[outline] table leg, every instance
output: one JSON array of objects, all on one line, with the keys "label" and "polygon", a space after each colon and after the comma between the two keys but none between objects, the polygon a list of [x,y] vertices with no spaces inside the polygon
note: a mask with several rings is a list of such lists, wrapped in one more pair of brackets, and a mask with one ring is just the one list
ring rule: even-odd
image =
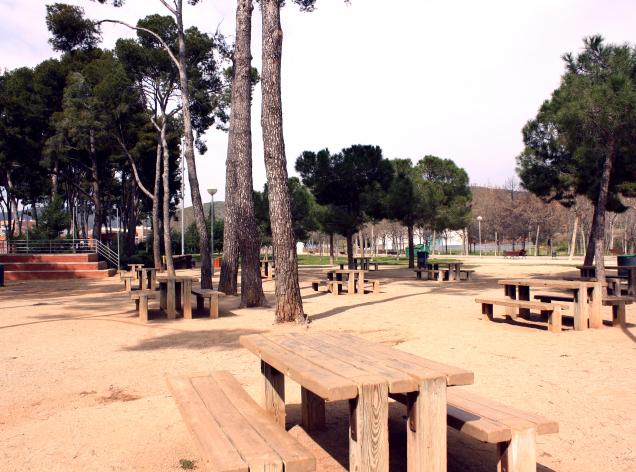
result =
[{"label": "table leg", "polygon": [[169,279],[166,281],[167,291],[166,310],[168,319],[176,319],[176,283],[174,279]]},{"label": "table leg", "polygon": [[588,295],[589,301],[588,305],[589,309],[589,327],[597,329],[603,326],[602,322],[601,307],[602,290],[600,284],[596,282],[592,288],[588,289],[590,293]]},{"label": "table leg", "polygon": [[185,319],[192,319],[192,293],[191,295],[192,281],[190,280],[184,280],[181,285],[182,285],[182,314]]},{"label": "table leg", "polygon": [[388,415],[388,383],[372,383],[359,386],[358,391],[358,397],[349,401],[350,422],[349,435],[349,470],[371,472],[389,472]]},{"label": "table leg", "polygon": [[[512,300],[517,300],[517,290],[515,285],[505,285],[504,287],[505,295]],[[517,313],[515,307],[506,307],[505,312],[506,316],[514,319],[517,317]]]},{"label": "table leg", "polygon": [[[519,286],[518,289],[518,299],[520,300],[529,301],[530,299],[530,287],[526,286]],[[520,308],[519,311],[519,315],[526,316],[530,315],[530,310],[526,308]]]},{"label": "table leg", "polygon": [[141,290],[145,290],[147,289],[146,272],[145,270],[142,270],[140,276],[140,288]]},{"label": "table leg", "polygon": [[[636,270],[632,269],[628,269],[628,295],[632,296],[636,296]],[[617,295],[621,295],[620,293]]]},{"label": "table leg", "polygon": [[534,472],[537,470],[536,459],[536,432],[535,428],[528,428],[524,429],[514,429],[510,432],[512,436],[510,442],[497,443],[497,456],[498,462],[497,467],[497,471],[523,472]]},{"label": "table leg", "polygon": [[150,274],[150,290],[156,290],[156,284],[157,286],[156,277],[156,272],[154,269]]},{"label": "table leg", "polygon": [[307,430],[320,430],[325,428],[325,401],[317,395],[301,386],[302,425]]},{"label": "table leg", "polygon": [[407,472],[441,472],[447,470],[447,426],[446,379],[441,377],[430,379],[421,380],[419,384],[419,392],[412,392],[407,395],[408,421],[407,426]]},{"label": "table leg", "polygon": [[160,286],[160,306],[161,310],[166,311],[167,309],[167,283],[161,283]]},{"label": "table leg", "polygon": [[574,326],[574,330],[586,330],[588,326],[588,315],[587,308],[588,304],[586,299],[587,291],[584,285],[576,289],[573,289],[574,302],[573,306]]},{"label": "table leg", "polygon": [[276,423],[284,429],[286,417],[285,408],[285,380],[283,374],[265,362],[261,360],[261,369],[264,379],[264,409],[272,416]]},{"label": "table leg", "polygon": [[355,294],[355,278],[356,280],[355,274],[349,273],[348,276],[348,295],[352,295]]}]

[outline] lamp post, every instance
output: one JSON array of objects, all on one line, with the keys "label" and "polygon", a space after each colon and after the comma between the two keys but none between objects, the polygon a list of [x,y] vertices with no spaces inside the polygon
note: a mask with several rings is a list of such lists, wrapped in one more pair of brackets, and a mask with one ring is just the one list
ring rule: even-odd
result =
[{"label": "lamp post", "polygon": [[479,256],[482,257],[482,248],[481,229],[481,225],[482,217],[480,216],[477,217],[478,224],[478,228],[479,246]]},{"label": "lamp post", "polygon": [[211,206],[210,210],[211,222],[210,227],[211,225],[211,259],[212,265],[211,272],[213,278],[214,276],[214,215],[214,195],[217,191],[217,187],[213,185],[209,185],[207,190],[211,197]]}]

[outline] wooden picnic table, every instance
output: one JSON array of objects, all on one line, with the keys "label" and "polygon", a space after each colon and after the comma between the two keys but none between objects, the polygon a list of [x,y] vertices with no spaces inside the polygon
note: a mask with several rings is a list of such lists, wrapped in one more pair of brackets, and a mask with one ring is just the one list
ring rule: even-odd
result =
[{"label": "wooden picnic table", "polygon": [[358,269],[358,264],[360,264],[360,269],[369,271],[370,262],[372,258],[370,257],[354,257],[353,259],[354,265],[354,269]]},{"label": "wooden picnic table", "polygon": [[176,276],[172,277],[166,276],[157,276],[157,283],[159,284],[160,296],[160,308],[166,312],[168,319],[175,319],[177,310],[179,310],[184,318],[192,318],[191,289],[192,291],[192,283],[198,281],[198,279],[190,276]]},{"label": "wooden picnic table", "polygon": [[[617,266],[619,265],[606,265],[604,269],[611,270],[616,270],[618,275],[622,269],[627,272],[628,294],[630,296],[636,296],[636,265]],[[592,265],[580,265],[576,266],[580,271],[581,277],[585,277],[596,278],[596,266]]]},{"label": "wooden picnic table", "polygon": [[461,266],[464,264],[461,262],[427,262],[427,269],[432,270],[438,270],[438,281],[442,281],[445,280],[443,272],[439,267],[445,267],[448,272],[448,282],[456,282],[460,281],[460,276]]},{"label": "wooden picnic table", "polygon": [[[329,280],[333,280],[335,275],[336,280],[342,281],[345,276],[348,284],[347,293],[350,295],[357,293],[364,293],[364,283],[365,271],[356,269],[338,269],[327,272],[327,276]],[[335,290],[337,290],[336,286]]]},{"label": "wooden picnic table", "polygon": [[[509,298],[530,301],[530,288],[566,290],[572,293],[574,300],[573,306],[574,330],[584,330],[588,328],[588,321],[591,328],[598,328],[602,327],[601,310],[602,291],[600,282],[591,281],[575,281],[552,279],[531,278],[509,279],[499,280],[498,284],[504,286],[504,292]],[[516,318],[516,307],[507,307],[507,315]],[[519,314],[527,314],[528,309],[520,308]]]},{"label": "wooden picnic table", "polygon": [[137,272],[136,272],[138,268],[143,268],[144,266],[144,264],[140,264],[134,263],[136,264],[128,264],[129,269],[135,280],[136,280],[138,276]]},{"label": "wooden picnic table", "polygon": [[[273,271],[274,265],[273,261],[267,260],[261,260],[260,263],[260,267],[263,273],[265,278],[268,280],[272,280],[273,276]],[[271,263],[271,268],[270,266]]]},{"label": "wooden picnic table", "polygon": [[156,268],[137,267],[135,270],[137,278],[139,281],[139,289],[142,290],[148,289],[151,290],[156,290]]},{"label": "wooden picnic table", "polygon": [[388,408],[389,395],[406,401],[408,418],[406,429],[407,439],[407,463],[409,472],[441,472],[447,469],[447,407],[446,392],[447,386],[473,384],[474,374],[469,371],[422,358],[388,346],[371,342],[345,333],[324,331],[313,333],[260,334],[240,336],[240,344],[261,358],[261,369],[264,379],[264,407],[281,427],[285,428],[285,376],[301,385],[302,423],[306,430],[325,428],[325,401],[349,400],[350,415],[349,454],[349,471],[384,472],[389,471]]}]

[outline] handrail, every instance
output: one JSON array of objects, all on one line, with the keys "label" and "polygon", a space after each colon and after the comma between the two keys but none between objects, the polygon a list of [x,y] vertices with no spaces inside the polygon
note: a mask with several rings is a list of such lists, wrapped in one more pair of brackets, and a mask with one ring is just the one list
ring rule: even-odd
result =
[{"label": "handrail", "polygon": [[96,246],[96,252],[110,263],[117,268],[119,268],[119,256],[116,252],[106,245],[99,240],[95,240]]},{"label": "handrail", "polygon": [[0,253],[9,254],[41,254],[45,253],[50,254],[78,254],[95,253],[109,263],[114,267],[119,267],[119,257],[118,253],[99,240],[91,239],[60,239],[58,240],[21,240],[1,241],[5,245],[0,244]]}]

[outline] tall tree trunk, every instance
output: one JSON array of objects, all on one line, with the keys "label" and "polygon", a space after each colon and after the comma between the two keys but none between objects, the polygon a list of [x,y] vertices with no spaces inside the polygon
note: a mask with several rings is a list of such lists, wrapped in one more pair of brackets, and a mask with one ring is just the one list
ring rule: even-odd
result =
[{"label": "tall tree trunk", "polygon": [[576,214],[575,217],[573,225],[573,229],[571,239],[569,257],[568,255],[568,260],[572,260],[574,256],[576,247],[577,233],[578,226],[579,222],[579,218]]},{"label": "tall tree trunk", "polygon": [[[597,210],[595,206],[590,232],[587,238],[587,242],[585,256],[584,261],[584,265],[592,265],[594,262],[596,241],[595,237],[598,220],[596,217],[596,212]],[[583,228],[581,228],[582,237],[584,241],[586,236]]]},{"label": "tall tree trunk", "polygon": [[[185,144],[185,149],[184,153],[188,170],[188,174],[190,187],[194,218],[200,244],[201,268],[201,289],[212,289],[211,268],[210,240],[208,236],[206,221],[199,186],[194,153],[194,139],[190,106],[189,90],[186,64],[185,35],[184,31],[182,9],[182,0],[177,0],[176,17],[178,30],[178,47],[179,75],[182,109],[182,114]],[[164,221],[164,225],[170,223]]]},{"label": "tall tree trunk", "polygon": [[92,237],[97,240],[101,240],[101,229],[103,221],[103,211],[100,192],[100,179],[98,171],[97,153],[95,143],[95,132],[91,129],[89,132],[89,153],[91,164],[91,182],[92,196],[94,204],[94,221],[92,233]]},{"label": "tall tree trunk", "polygon": [[51,174],[51,197],[53,197],[58,194],[58,182],[59,166],[59,162],[57,157],[55,157],[53,166]]},{"label": "tall tree trunk", "polygon": [[175,276],[175,271],[173,262],[170,232],[170,195],[169,180],[170,176],[169,171],[169,152],[168,143],[166,137],[166,129],[167,121],[165,115],[162,117],[161,130],[161,137],[163,156],[163,228],[164,250],[168,275],[169,276]]},{"label": "tall tree trunk", "polygon": [[539,239],[540,227],[541,226],[537,225],[536,235],[535,246],[534,255],[535,257],[539,255]]},{"label": "tall tree trunk", "polygon": [[415,262],[414,264],[415,259],[414,242],[414,228],[412,224],[411,225],[407,225],[408,243],[410,249],[409,254],[408,267],[410,268],[414,268],[415,266]]},{"label": "tall tree trunk", "polygon": [[348,264],[348,268],[350,269],[354,269],[354,260],[353,262],[354,254],[353,233],[348,232],[346,235],[347,258]]},{"label": "tall tree trunk", "polygon": [[160,142],[158,142],[156,152],[155,173],[153,194],[152,201],[152,209],[153,253],[153,263],[156,270],[160,271],[162,267],[161,258],[161,244],[160,240],[161,234],[160,211],[160,207],[159,202],[161,190],[162,147]]},{"label": "tall tree trunk", "polygon": [[259,259],[260,243],[254,211],[252,167],[251,104],[251,19],[253,7],[252,0],[238,0],[236,16],[236,45],[234,53],[234,75],[232,83],[231,111],[228,141],[228,160],[235,168],[235,186],[231,200],[233,213],[232,223],[235,227],[233,237],[238,236],[241,261],[241,307],[261,306],[266,304],[260,273],[260,263]]},{"label": "tall tree trunk", "polygon": [[[598,281],[604,284],[606,280],[605,273],[604,259],[605,253],[605,219],[609,190],[609,186],[616,154],[616,149],[615,140],[611,137],[609,143],[609,149],[604,163],[599,190],[599,194],[594,214],[594,218],[596,225],[594,232],[592,233],[595,240],[594,257],[595,257],[596,275]],[[602,292],[606,293],[606,287],[604,287]]]},{"label": "tall tree trunk", "polygon": [[281,95],[281,66],[283,34],[280,23],[280,0],[261,0],[262,14],[262,112],[261,121],[263,132],[264,154],[269,190],[269,206],[274,255],[276,263],[276,322],[302,321],[307,321],[303,309],[298,278],[298,268],[295,237],[293,233],[286,158],[283,134],[283,125]]}]

